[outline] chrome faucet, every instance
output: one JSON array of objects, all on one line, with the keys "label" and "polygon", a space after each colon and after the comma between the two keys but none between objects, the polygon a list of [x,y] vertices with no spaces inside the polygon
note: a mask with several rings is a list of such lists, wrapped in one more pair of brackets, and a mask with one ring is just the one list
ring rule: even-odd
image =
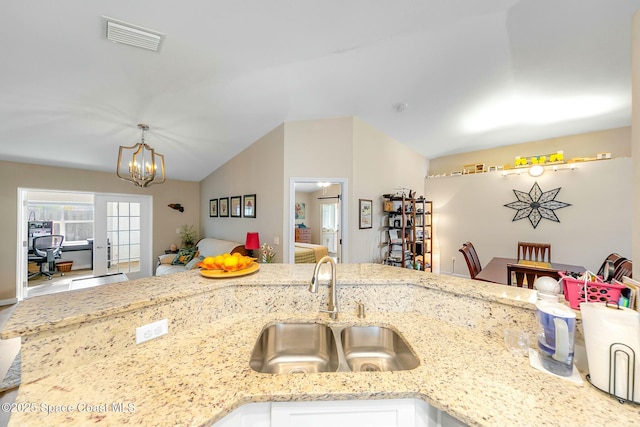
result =
[{"label": "chrome faucet", "polygon": [[322,264],[329,263],[331,268],[331,278],[329,284],[329,292],[330,290],[328,305],[328,310],[319,309],[322,312],[330,313],[332,320],[337,320],[338,308],[336,278],[336,262],[329,256],[323,256],[316,264],[309,288],[309,292],[317,293],[318,285],[318,275]]}]

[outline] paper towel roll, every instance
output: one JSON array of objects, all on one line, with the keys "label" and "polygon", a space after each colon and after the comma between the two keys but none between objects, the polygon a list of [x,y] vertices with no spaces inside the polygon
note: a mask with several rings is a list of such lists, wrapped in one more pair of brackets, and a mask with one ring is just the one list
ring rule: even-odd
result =
[{"label": "paper towel roll", "polygon": [[[582,315],[586,349],[591,383],[600,389],[623,399],[640,403],[640,313],[624,307],[607,306],[603,303],[581,303],[580,308]],[[635,365],[635,378],[632,377]],[[632,390],[631,384],[635,384]]]}]

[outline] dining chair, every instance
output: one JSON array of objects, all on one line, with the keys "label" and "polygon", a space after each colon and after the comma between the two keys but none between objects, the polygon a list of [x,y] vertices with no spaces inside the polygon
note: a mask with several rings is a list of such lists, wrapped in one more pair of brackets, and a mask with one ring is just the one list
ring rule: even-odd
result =
[{"label": "dining chair", "polygon": [[632,260],[626,259],[618,265],[614,271],[613,279],[622,282],[623,275],[632,279]]},{"label": "dining chair", "polygon": [[551,244],[541,243],[522,242],[518,241],[518,261],[523,260],[533,261],[538,262],[551,262]]},{"label": "dining chair", "polygon": [[[526,287],[533,290],[535,281],[539,277],[548,276],[556,280],[560,280],[560,275],[558,271],[554,269],[539,267],[517,264],[507,264],[507,272],[508,282],[510,286],[524,287],[526,282]],[[512,282],[515,277],[515,284]]]},{"label": "dining chair", "polygon": [[469,272],[471,279],[475,279],[477,275],[482,269],[476,250],[471,242],[465,242],[459,250],[463,255],[465,259]]},{"label": "dining chair", "polygon": [[607,264],[609,263],[613,264],[613,268],[614,272],[617,267],[628,258],[623,257],[617,253],[612,253],[607,256],[598,270],[597,275],[604,278],[605,272],[606,267],[607,269]]}]

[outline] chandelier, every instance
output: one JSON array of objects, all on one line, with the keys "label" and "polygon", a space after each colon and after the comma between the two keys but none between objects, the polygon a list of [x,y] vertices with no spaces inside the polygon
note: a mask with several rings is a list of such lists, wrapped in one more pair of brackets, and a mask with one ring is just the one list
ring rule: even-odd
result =
[{"label": "chandelier", "polygon": [[[117,176],[123,180],[131,182],[135,185],[141,187],[147,187],[154,184],[162,184],[165,180],[164,156],[158,153],[145,142],[145,133],[150,127],[145,124],[138,124],[138,128],[142,130],[141,142],[129,147],[123,146],[119,147],[117,166]],[[127,150],[131,150],[131,159],[128,163],[128,171],[123,170],[123,154]]]}]

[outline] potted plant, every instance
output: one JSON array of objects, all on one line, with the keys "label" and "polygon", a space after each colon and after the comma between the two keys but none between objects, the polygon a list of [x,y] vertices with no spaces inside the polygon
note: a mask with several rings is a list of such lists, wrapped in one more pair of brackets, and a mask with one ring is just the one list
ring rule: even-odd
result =
[{"label": "potted plant", "polygon": [[193,225],[187,226],[189,225],[182,225],[180,233],[181,238],[183,247],[190,248],[194,246],[196,241],[196,236],[197,234],[195,230]]}]

